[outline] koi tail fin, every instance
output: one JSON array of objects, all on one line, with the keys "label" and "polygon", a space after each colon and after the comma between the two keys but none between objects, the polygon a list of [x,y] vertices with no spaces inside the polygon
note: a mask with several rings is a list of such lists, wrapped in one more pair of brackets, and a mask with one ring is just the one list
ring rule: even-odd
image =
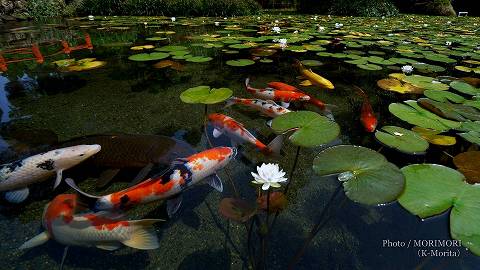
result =
[{"label": "koi tail fin", "polygon": [[245,80],[245,87],[248,92],[248,89],[250,85],[250,78],[247,77]]},{"label": "koi tail fin", "polygon": [[41,233],[22,244],[19,248],[20,249],[27,249],[41,245],[47,242],[50,238],[49,234],[45,231]]},{"label": "koi tail fin", "polygon": [[366,99],[368,98],[368,95],[359,87],[355,85],[353,85],[353,86],[358,94],[362,97]]},{"label": "koi tail fin", "polygon": [[129,221],[129,223],[133,225],[133,231],[131,236],[128,240],[122,241],[123,244],[130,247],[143,250],[148,250],[155,249],[159,248],[159,243],[153,224],[164,220],[158,219],[145,219],[141,220]]},{"label": "koi tail fin", "polygon": [[285,137],[285,135],[284,134],[280,134],[271,141],[263,151],[264,152],[267,154],[280,155],[281,148],[282,148]]}]

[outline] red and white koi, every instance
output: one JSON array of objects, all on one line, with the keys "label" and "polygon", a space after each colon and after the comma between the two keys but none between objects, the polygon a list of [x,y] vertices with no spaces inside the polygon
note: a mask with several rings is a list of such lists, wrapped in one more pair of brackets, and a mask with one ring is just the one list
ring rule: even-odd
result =
[{"label": "red and white koi", "polygon": [[269,100],[268,101],[259,99],[249,99],[234,97],[230,97],[227,101],[226,107],[236,104],[248,107],[258,111],[265,115],[269,117],[274,118],[287,113],[291,112],[291,111],[277,104],[273,101]]},{"label": "red and white koi", "polygon": [[213,113],[208,116],[209,121],[214,128],[213,132],[213,136],[216,138],[225,133],[228,136],[235,142],[244,142],[252,144],[265,154],[279,154],[283,143],[284,136],[282,135],[277,136],[269,145],[266,145],[260,141],[246,129],[243,125],[232,118],[222,114],[218,113]]},{"label": "red and white koi", "polygon": [[158,240],[152,225],[162,220],[156,219],[132,220],[123,220],[120,215],[106,212],[75,214],[78,204],[76,194],[61,194],[56,197],[46,206],[42,220],[45,231],[24,243],[19,249],[26,249],[40,245],[52,239],[67,246],[80,246],[89,247],[94,246],[101,249],[110,250],[114,250],[119,248],[123,245],[138,249],[145,249],[143,250],[155,249],[159,247]]},{"label": "red and white koi", "polygon": [[6,164],[0,165],[0,191],[7,191],[5,194],[5,199],[13,203],[20,203],[28,197],[29,193],[28,185],[42,181],[56,174],[55,188],[59,185],[62,179],[62,172],[67,169],[73,167],[97,153],[101,150],[100,144],[93,145],[78,145],[54,150],[32,156]]},{"label": "red and white koi", "polygon": [[335,105],[326,104],[326,103],[321,100],[316,98],[309,94],[305,93],[296,87],[285,83],[279,82],[272,82],[268,83],[268,86],[282,91],[293,91],[301,93],[309,96],[310,98],[307,102],[317,107],[321,110],[330,112],[330,108],[328,107],[334,107]]},{"label": "red and white koi", "polygon": [[229,147],[217,147],[200,152],[185,158],[178,159],[173,162],[168,170],[157,176],[148,179],[138,184],[126,189],[110,194],[103,196],[94,196],[86,193],[80,190],[71,179],[67,179],[66,183],[83,195],[95,199],[95,203],[94,210],[98,211],[107,210],[125,210],[137,205],[159,200],[168,199],[167,204],[167,210],[170,217],[179,209],[181,202],[181,197],[177,196],[184,190],[189,187],[198,183],[209,176],[208,183],[213,187],[219,191],[223,191],[223,186],[221,181],[216,174],[216,171],[223,169],[236,155],[237,149]]},{"label": "red and white koi", "polygon": [[290,102],[297,101],[307,101],[311,98],[307,95],[299,92],[292,91],[288,91],[276,90],[272,88],[259,89],[251,87],[249,84],[249,78],[246,78],[245,84],[246,90],[252,94],[256,97],[261,99],[268,100],[280,101],[283,107],[288,108]]}]

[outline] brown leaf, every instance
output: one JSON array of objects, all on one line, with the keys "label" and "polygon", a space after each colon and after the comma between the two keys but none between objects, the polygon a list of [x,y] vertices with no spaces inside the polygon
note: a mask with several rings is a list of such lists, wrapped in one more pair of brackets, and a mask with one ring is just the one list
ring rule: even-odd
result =
[{"label": "brown leaf", "polygon": [[473,184],[476,183],[480,183],[480,151],[470,151],[459,154],[453,158],[453,162],[460,172],[463,173],[469,183]]},{"label": "brown leaf", "polygon": [[[269,212],[272,213],[285,209],[287,204],[287,199],[285,195],[281,192],[271,192],[270,195],[270,199]],[[257,199],[257,202],[259,209],[267,211],[267,194],[263,195]]]},{"label": "brown leaf", "polygon": [[219,209],[219,213],[228,219],[239,222],[245,222],[249,220],[256,212],[256,207],[247,201],[242,199],[230,198],[225,198],[220,202]]}]

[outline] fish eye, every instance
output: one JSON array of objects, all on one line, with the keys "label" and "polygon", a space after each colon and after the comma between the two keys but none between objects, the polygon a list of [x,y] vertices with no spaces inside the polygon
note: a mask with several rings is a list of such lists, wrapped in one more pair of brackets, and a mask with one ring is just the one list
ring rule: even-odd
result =
[{"label": "fish eye", "polygon": [[86,155],[82,153],[82,154],[79,155],[80,157]]}]

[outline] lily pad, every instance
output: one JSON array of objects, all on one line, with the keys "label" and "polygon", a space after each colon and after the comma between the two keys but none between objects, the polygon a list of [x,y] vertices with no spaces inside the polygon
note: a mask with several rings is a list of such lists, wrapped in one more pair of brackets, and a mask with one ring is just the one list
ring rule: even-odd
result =
[{"label": "lily pad", "polygon": [[431,112],[427,110],[420,107],[416,102],[416,101],[410,100],[403,102],[407,104],[395,103],[389,104],[389,111],[394,115],[402,120],[414,125],[437,130],[442,131],[460,127],[461,123],[442,118]]},{"label": "lily pad", "polygon": [[376,130],[375,136],[379,141],[389,147],[391,147],[405,153],[412,154],[424,154],[427,149],[428,149],[429,143],[419,135],[414,132],[400,127],[392,126],[385,126],[380,130]]},{"label": "lily pad", "polygon": [[362,69],[367,70],[374,71],[383,69],[381,68],[383,67],[374,64],[358,64],[357,67]]},{"label": "lily pad", "polygon": [[461,153],[457,155],[453,158],[453,162],[458,169],[466,178],[469,183],[473,184],[480,183],[480,151],[469,151],[467,152]]},{"label": "lily pad", "polygon": [[270,56],[276,53],[278,51],[274,49],[264,48],[256,48],[251,50],[251,54],[254,56],[265,57]]},{"label": "lily pad", "polygon": [[452,88],[462,93],[470,95],[479,95],[480,93],[480,88],[477,88],[465,82],[461,81],[453,81],[450,85]]},{"label": "lily pad", "polygon": [[144,53],[132,55],[128,58],[129,60],[142,62],[147,61],[153,61],[160,60],[166,58],[170,56],[168,53],[158,52],[154,52],[152,53]]},{"label": "lily pad", "polygon": [[474,131],[468,131],[470,132],[462,133],[457,134],[462,137],[464,139],[472,143],[476,144],[480,146],[480,132]]},{"label": "lily pad", "polygon": [[405,190],[399,199],[399,203],[410,212],[422,218],[425,218],[440,214],[451,208],[450,217],[450,231],[452,238],[460,240],[463,245],[476,255],[480,255],[480,229],[478,225],[480,221],[480,186],[466,184],[464,175],[453,169],[441,165],[433,164],[415,164],[404,167],[401,170],[405,176],[406,184]]},{"label": "lily pad", "polygon": [[455,145],[456,143],[456,139],[455,137],[443,135],[438,135],[442,132],[440,131],[430,129],[426,129],[421,127],[413,127],[412,130],[418,134],[427,141],[432,144],[444,146],[448,146]]},{"label": "lily pad", "polygon": [[257,202],[258,206],[259,209],[267,211],[267,205],[269,213],[275,213],[277,212],[285,209],[287,205],[287,198],[284,193],[275,191],[270,193],[269,204],[268,206],[267,203],[267,194],[265,194],[257,198]]},{"label": "lily pad", "polygon": [[465,98],[461,96],[447,91],[431,90],[425,90],[424,95],[431,99],[436,101],[443,102],[449,101],[457,103],[463,103],[465,100]]},{"label": "lily pad", "polygon": [[436,101],[426,98],[421,98],[417,100],[418,104],[430,111],[442,117],[458,121],[476,120],[480,120],[480,111],[472,107],[459,104],[455,104],[447,102],[449,101],[444,102],[440,102]]},{"label": "lily pad", "polygon": [[185,59],[187,62],[200,63],[207,62],[213,60],[213,58],[212,57],[198,56],[191,56],[193,57],[189,57]]},{"label": "lily pad", "polygon": [[408,83],[402,83],[400,80],[392,78],[388,78],[390,79],[382,79],[378,81],[377,80],[377,85],[381,88],[385,90],[391,91],[403,94],[410,93],[418,93],[418,94],[423,92],[423,89],[414,86]]},{"label": "lily pad", "polygon": [[156,48],[152,45],[142,45],[138,46],[134,46],[129,49],[134,50],[136,51],[138,50],[151,49]]},{"label": "lily pad", "polygon": [[311,67],[319,66],[323,65],[323,63],[317,60],[312,60],[306,59],[308,60],[302,60],[301,63],[306,66],[313,66]]},{"label": "lily pad", "polygon": [[323,176],[324,175],[339,174],[338,179],[343,182],[343,186],[347,197],[354,201],[365,204],[372,205],[376,205],[393,201],[402,193],[404,186],[404,177],[400,170],[393,164],[388,162],[383,155],[365,147],[349,145],[339,145],[327,149],[323,151],[314,159],[313,168],[316,173]]},{"label": "lily pad", "polygon": [[295,130],[289,138],[292,143],[298,146],[307,147],[316,147],[333,141],[340,133],[340,128],[338,124],[323,116],[315,112],[307,111],[296,111],[275,118],[272,123],[272,128],[277,134],[281,134],[291,130]]},{"label": "lily pad", "polygon": [[157,51],[171,52],[176,51],[184,51],[188,50],[188,48],[184,46],[168,45],[166,46],[165,46],[155,49]]},{"label": "lily pad", "polygon": [[188,103],[194,104],[198,103],[207,104],[213,104],[221,102],[229,98],[234,92],[228,88],[211,88],[208,86],[198,86],[196,87],[190,88],[181,93],[180,97],[183,102]]},{"label": "lily pad", "polygon": [[249,220],[257,211],[256,207],[247,201],[242,199],[230,198],[225,198],[221,200],[219,206],[219,210],[220,214],[226,218],[234,221],[243,223]]},{"label": "lily pad", "polygon": [[449,86],[438,81],[431,77],[424,76],[418,75],[410,75],[412,76],[407,76],[401,81],[408,83],[409,83],[416,87],[426,90],[448,90]]},{"label": "lily pad", "polygon": [[247,66],[255,64],[255,61],[248,59],[239,59],[235,60],[232,60],[226,61],[226,64],[231,66],[240,67]]}]

